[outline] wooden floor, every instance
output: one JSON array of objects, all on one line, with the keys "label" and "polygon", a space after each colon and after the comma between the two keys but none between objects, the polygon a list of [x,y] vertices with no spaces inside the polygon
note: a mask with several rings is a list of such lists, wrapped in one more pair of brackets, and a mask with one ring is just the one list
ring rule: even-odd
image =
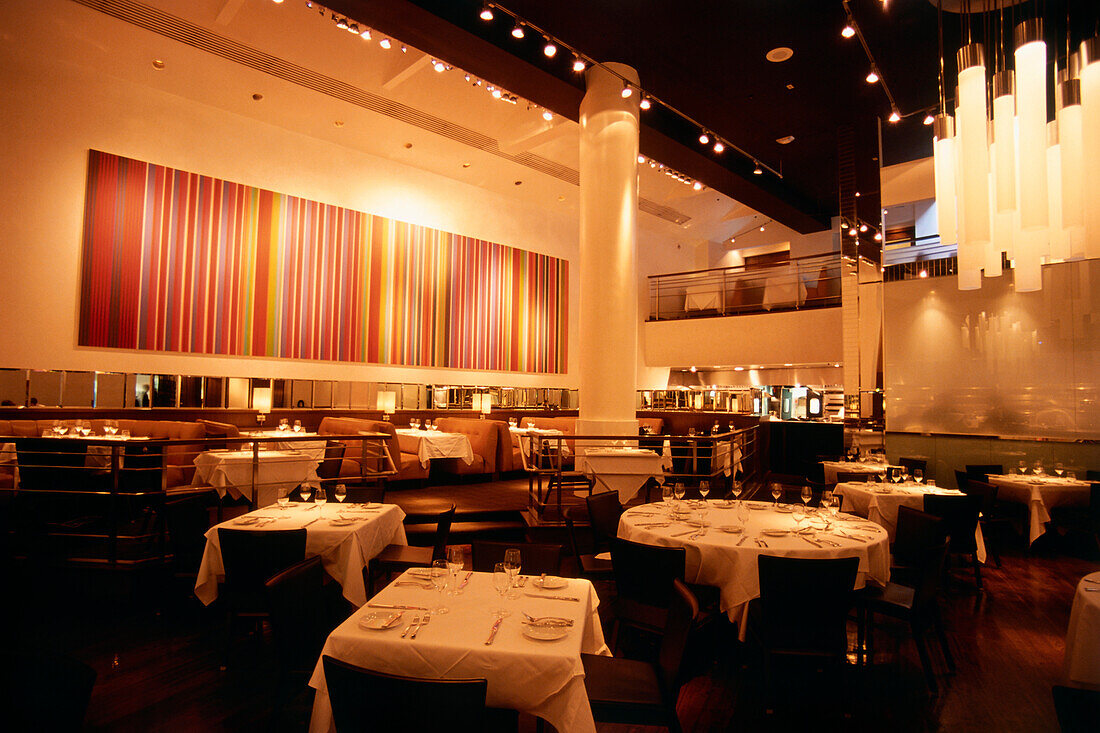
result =
[{"label": "wooden floor", "polygon": [[[843,677],[825,677],[812,670],[785,677],[774,713],[766,712],[758,665],[751,650],[737,643],[732,628],[723,622],[708,629],[691,656],[695,675],[682,692],[678,709],[686,731],[815,729],[819,730],[964,731],[1057,731],[1049,689],[1060,677],[1070,604],[1077,578],[1100,567],[1089,547],[1068,540],[1044,543],[1031,555],[1020,544],[1005,551],[1002,568],[984,568],[985,592],[975,593],[965,570],[958,570],[943,605],[958,673],[940,676],[941,694],[933,698],[926,693],[916,653],[902,628],[880,628],[876,635],[876,659],[869,669],[850,666]],[[151,576],[122,582],[110,576],[29,578],[17,573],[5,585],[17,589],[4,604],[9,640],[74,655],[92,665],[99,674],[86,722],[92,731],[305,731],[312,699],[306,687],[275,716],[271,651],[261,638],[239,644],[228,671],[219,672],[221,615],[190,597],[188,577],[164,585]],[[470,511],[519,509],[526,505],[526,480],[496,484],[474,484],[390,492],[386,497],[412,511],[447,499]],[[599,725],[601,731],[640,731],[649,729]],[[614,589],[599,586],[604,608]],[[534,731],[533,720],[523,718],[520,728]],[[943,668],[934,648],[934,661]]]}]

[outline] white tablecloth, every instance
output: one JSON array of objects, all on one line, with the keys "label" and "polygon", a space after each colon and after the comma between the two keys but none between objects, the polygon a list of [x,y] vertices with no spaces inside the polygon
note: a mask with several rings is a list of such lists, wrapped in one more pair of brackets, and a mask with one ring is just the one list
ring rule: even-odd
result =
[{"label": "white tablecloth", "polygon": [[[563,431],[556,429],[510,427],[513,446],[518,447],[526,458],[530,459],[532,447],[538,445],[537,439],[544,437],[549,438],[548,445],[552,451],[560,444],[555,438],[566,435]],[[571,453],[566,440],[560,442],[562,457],[568,457]]]},{"label": "white tablecloth", "polygon": [[[598,598],[590,581],[570,578],[566,587],[545,594],[578,597],[580,602],[538,599],[526,596],[505,602],[513,614],[505,618],[492,645],[484,644],[494,620],[489,610],[500,606],[500,599],[492,586],[492,574],[475,572],[462,595],[444,597],[449,613],[433,616],[414,639],[401,637],[401,630],[420,612],[407,610],[397,627],[383,631],[359,629],[359,619],[379,609],[361,608],[330,634],[321,653],[371,670],[392,674],[436,679],[487,678],[487,704],[491,707],[514,709],[543,718],[562,733],[592,733],[595,727],[585,688],[580,653],[608,654],[597,612]],[[534,616],[554,615],[573,619],[575,623],[565,638],[555,641],[528,640],[521,632],[522,610]],[[334,730],[322,663],[319,659],[309,684],[317,690],[309,729],[315,733],[326,733]],[[374,598],[372,602],[430,607],[439,602],[438,592],[391,584]],[[528,582],[524,592],[544,594]]]},{"label": "white tablecloth", "polygon": [[[720,590],[720,607],[734,623],[740,623],[740,634],[744,635],[748,602],[759,596],[757,557],[764,554],[788,557],[826,558],[859,557],[859,565],[856,588],[862,588],[868,579],[884,585],[889,579],[889,539],[886,530],[874,523],[846,514],[839,514],[837,522],[825,537],[839,548],[824,544],[819,548],[792,534],[780,537],[763,536],[763,529],[786,530],[795,528],[794,513],[778,512],[767,502],[746,502],[745,540],[739,545],[743,535],[722,532],[718,527],[736,525],[736,511],[729,502],[708,501],[709,508],[707,520],[711,526],[702,537],[689,540],[691,525],[676,521],[669,526],[642,526],[664,522],[665,512],[660,504],[641,505],[623,513],[618,530],[618,537],[650,545],[686,548],[686,578],[689,582],[715,586]],[[846,534],[856,533],[868,539],[849,539],[834,533],[837,527]],[[753,538],[761,538],[769,546],[760,548]],[[814,520],[814,526],[822,526],[820,520]],[[646,516],[655,513],[662,516]]]},{"label": "white tablecloth", "polygon": [[[327,573],[341,585],[344,597],[359,607],[367,601],[361,569],[388,544],[407,544],[403,523],[405,514],[398,506],[390,504],[374,505],[339,505],[332,502],[321,507],[311,503],[291,503],[286,509],[267,507],[242,516],[262,518],[255,524],[243,524],[241,516],[209,528],[205,535],[207,541],[195,586],[195,595],[207,606],[217,598],[218,582],[225,577],[217,529],[221,528],[240,529],[259,531],[307,528],[306,556],[319,555]],[[342,518],[353,520],[350,525],[336,526],[331,522]]]},{"label": "white tablecloth", "polygon": [[[890,485],[885,484],[852,482],[836,484],[835,493],[845,498],[845,509],[852,513],[865,517],[885,528],[891,540],[895,537],[896,531],[898,508],[903,505],[923,512],[924,495],[930,494],[965,497],[963,492],[957,490],[924,486],[913,483]],[[975,531],[975,537],[978,561],[984,563],[986,560],[986,549],[980,524]]]},{"label": "white tablecloth", "polygon": [[807,293],[805,285],[799,278],[796,269],[789,268],[784,274],[777,274],[771,277],[767,278],[762,301],[763,309],[770,310],[774,307],[784,305],[802,305],[805,300]]},{"label": "white tablecloth", "polygon": [[624,504],[634,497],[650,478],[655,478],[660,484],[664,482],[664,469],[667,459],[652,450],[636,448],[595,448],[586,450],[584,458],[585,473],[596,481],[596,491],[616,491]]},{"label": "white tablecloth", "polygon": [[472,464],[474,455],[468,436],[462,433],[454,433],[414,429],[396,429],[402,452],[416,454],[420,460],[422,467],[428,467],[432,458],[458,458],[468,465]]},{"label": "white tablecloth", "polygon": [[1031,475],[994,475],[988,475],[988,482],[999,487],[997,498],[1029,506],[1029,542],[1033,542],[1046,531],[1045,524],[1051,520],[1049,509],[1055,506],[1087,506],[1089,502],[1091,483],[1050,476],[1042,477]]},{"label": "white tablecloth", "polygon": [[824,482],[830,484],[838,482],[837,471],[841,472],[862,473],[870,475],[884,475],[888,464],[882,463],[835,461],[822,461],[821,463],[824,469]]},{"label": "white tablecloth", "polygon": [[685,311],[695,310],[718,309],[720,305],[719,300],[720,295],[717,285],[697,285],[685,287]]},{"label": "white tablecloth", "polygon": [[284,440],[289,437],[317,436],[317,433],[271,430],[247,431],[243,436],[262,438],[266,439],[260,445],[261,449],[296,451],[308,454],[318,461],[323,461],[327,442],[324,438],[316,440]]},{"label": "white tablecloth", "polygon": [[1094,572],[1081,580],[1078,584],[1072,607],[1066,640],[1065,661],[1065,675],[1068,680],[1100,686],[1100,590],[1100,572]]},{"label": "white tablecloth", "polygon": [[196,470],[192,485],[212,485],[222,497],[227,493],[234,498],[244,497],[254,501],[254,506],[263,507],[274,503],[279,496],[290,492],[303,483],[308,485],[315,490],[320,480],[316,472],[319,460],[311,454],[294,451],[268,450],[258,450],[258,467],[255,481],[259,496],[253,498],[253,450],[214,450],[201,452],[194,460]]}]

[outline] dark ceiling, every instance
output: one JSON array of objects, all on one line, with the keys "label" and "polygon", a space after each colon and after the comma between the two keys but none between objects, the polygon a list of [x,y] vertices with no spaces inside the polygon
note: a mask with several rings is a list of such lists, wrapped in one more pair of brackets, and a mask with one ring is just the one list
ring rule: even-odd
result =
[{"label": "dark ceiling", "polygon": [[[672,2],[621,0],[505,0],[503,6],[592,59],[625,63],[637,70],[643,89],[688,115],[782,175],[752,175],[753,162],[731,151],[718,155],[698,143],[699,130],[658,107],[643,113],[641,152],[675,168],[803,233],[824,228],[838,211],[838,139],[851,139],[860,218],[878,222],[879,129],[883,165],[931,155],[931,129],[921,121],[937,104],[938,37],[937,8],[930,0],[850,0],[849,6],[904,119],[894,125],[885,121],[891,106],[881,86],[864,82],[870,65],[858,39],[840,37],[846,14],[842,0],[683,0]],[[542,55],[542,39],[530,31],[521,42],[511,37],[512,21],[500,10],[488,24],[477,16],[483,4],[477,0],[329,0],[327,6],[576,121],[584,77],[571,71],[572,56],[563,51],[551,60]],[[1048,43],[1065,57],[1067,5],[1073,44],[1095,33],[1100,4],[1095,0],[1048,0],[1039,3],[1047,20]],[[954,56],[962,30],[959,14],[944,12],[943,33],[948,78],[954,77]],[[999,22],[999,13],[971,15],[974,40],[992,37]],[[1035,0],[1004,9],[1005,25],[1036,14]],[[793,50],[793,56],[782,64],[767,61],[766,52],[782,45]],[[996,0],[970,0],[972,9],[997,6]],[[776,142],[787,135],[795,138],[789,145]]]}]

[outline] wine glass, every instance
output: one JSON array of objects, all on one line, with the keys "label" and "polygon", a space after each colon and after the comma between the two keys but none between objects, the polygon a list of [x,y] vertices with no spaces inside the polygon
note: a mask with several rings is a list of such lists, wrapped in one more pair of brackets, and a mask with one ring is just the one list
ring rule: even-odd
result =
[{"label": "wine glass", "polygon": [[295,419],[293,425],[293,432],[302,432],[302,425],[300,419]]},{"label": "wine glass", "polygon": [[286,509],[289,503],[290,498],[289,496],[289,492],[283,493],[281,491],[277,498],[277,503],[280,509]]},{"label": "wine glass", "polygon": [[1045,472],[1042,460],[1035,460],[1033,467],[1033,473],[1037,476],[1043,476]]},{"label": "wine glass", "polygon": [[907,466],[902,466],[899,471],[901,479],[899,483],[904,483],[908,482],[909,476],[909,470]]},{"label": "wine glass", "polygon": [[[504,554],[504,566],[511,579],[511,588],[515,588],[515,582],[521,568],[521,554],[519,548],[508,548]],[[509,597],[515,597],[519,594],[513,594],[510,588]]]},{"label": "wine glass", "polygon": [[1018,474],[1023,475],[1027,473],[1027,465],[1026,460],[1021,459],[1018,463]]},{"label": "wine glass", "polygon": [[517,427],[517,419],[514,417],[510,417],[508,420],[509,428],[513,428]]},{"label": "wine glass", "polygon": [[771,493],[774,499],[774,506],[777,510],[779,503],[779,499],[783,492],[780,483],[771,483]]},{"label": "wine glass", "polygon": [[673,491],[675,498],[678,504],[682,501],[685,495],[685,485],[681,482],[675,482]]},{"label": "wine glass", "polygon": [[834,493],[831,497],[827,510],[831,519],[834,521],[839,510],[840,502],[841,498]]},{"label": "wine glass", "polygon": [[334,496],[338,502],[342,503],[347,499],[347,494],[346,485],[342,483],[335,484]]},{"label": "wine glass", "polygon": [[501,605],[492,612],[501,619],[511,614],[505,606],[504,601],[511,585],[511,578],[505,567],[504,562],[494,564],[493,581],[493,587],[500,596]]},{"label": "wine glass", "polygon": [[432,584],[439,593],[439,604],[430,610],[431,615],[446,614],[449,610],[443,603],[444,597],[444,593],[448,586],[449,577],[450,571],[447,560],[442,558],[433,560],[430,572],[430,576]]},{"label": "wine glass", "polygon": [[923,470],[920,468],[913,468],[913,480],[919,485],[923,483],[924,479]]},{"label": "wine glass", "polygon": [[289,427],[287,418],[281,418],[278,424],[278,431],[287,431]]},{"label": "wine glass", "polygon": [[319,513],[323,515],[323,507],[327,502],[327,498],[325,489],[319,486],[316,491],[316,495],[314,501],[320,508]]},{"label": "wine glass", "polygon": [[459,587],[458,579],[458,575],[464,566],[464,554],[462,548],[457,546],[452,546],[447,549],[447,565],[451,578],[451,595],[463,594],[464,590]]},{"label": "wine glass", "polygon": [[743,486],[741,482],[734,480],[736,481],[732,481],[731,492],[734,497],[735,501],[739,501],[739,497],[743,490]]},{"label": "wine glass", "polygon": [[708,480],[701,480],[699,483],[699,493],[703,501],[705,502],[710,490],[710,485]]},{"label": "wine glass", "polygon": [[662,484],[662,501],[666,510],[671,510],[671,506],[673,498],[673,487],[670,483],[666,483]]},{"label": "wine glass", "polygon": [[299,492],[303,502],[309,502],[310,498],[312,494],[312,487],[307,484],[302,484],[300,487]]},{"label": "wine glass", "polygon": [[812,499],[812,489],[807,485],[802,487],[800,497],[804,506],[808,511],[809,503]]},{"label": "wine glass", "polygon": [[1056,475],[1060,478],[1064,475],[1064,464],[1061,462],[1056,462],[1054,465],[1054,471]]},{"label": "wine glass", "polygon": [[792,510],[794,518],[796,532],[801,532],[802,528],[802,521],[804,520],[806,513],[808,507],[802,504],[792,504]]},{"label": "wine glass", "polygon": [[131,438],[131,433],[129,429],[123,429],[122,428],[121,433],[122,438],[127,439]]}]

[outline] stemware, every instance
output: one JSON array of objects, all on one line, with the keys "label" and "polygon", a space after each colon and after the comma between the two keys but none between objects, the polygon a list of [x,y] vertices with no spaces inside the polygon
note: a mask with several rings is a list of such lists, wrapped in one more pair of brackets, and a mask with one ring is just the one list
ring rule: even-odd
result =
[{"label": "stemware", "polygon": [[432,429],[432,420],[430,419],[425,419],[423,424],[425,429],[428,430]]},{"label": "stemware", "polygon": [[293,424],[293,432],[302,432],[302,425],[300,420],[296,419]]},{"label": "stemware", "polygon": [[458,581],[458,576],[464,565],[464,554],[462,548],[456,546],[452,546],[447,549],[447,566],[450,573],[451,591],[451,595],[458,595],[464,592]]},{"label": "stemware", "polygon": [[1045,470],[1041,459],[1035,461],[1033,465],[1033,473],[1037,476],[1044,476]]},{"label": "stemware", "polygon": [[675,482],[673,491],[675,499],[678,503],[682,501],[685,495],[685,485],[681,482]]},{"label": "stemware", "polygon": [[277,498],[277,503],[280,509],[286,509],[289,503],[289,491],[287,492],[280,492]]},{"label": "stemware", "polygon": [[796,530],[796,532],[801,532],[802,527],[802,523],[805,518],[806,512],[808,507],[802,504],[793,504],[792,509]]},{"label": "stemware", "polygon": [[508,420],[509,428],[513,428],[517,427],[517,418],[511,416]]},{"label": "stemware", "polygon": [[731,487],[731,492],[734,497],[735,501],[738,501],[743,489],[743,486],[741,482],[734,480]]},{"label": "stemware", "polygon": [[444,604],[444,594],[447,589],[450,571],[446,559],[437,559],[433,561],[430,573],[431,582],[434,587],[439,593],[439,603],[434,608],[430,609],[430,613],[435,615],[448,613],[449,609]]},{"label": "stemware", "polygon": [[1065,471],[1063,462],[1056,462],[1054,465],[1054,472],[1058,477],[1062,477]]},{"label": "stemware", "polygon": [[673,498],[673,488],[671,484],[666,482],[667,483],[662,484],[662,501],[666,510],[670,510]]},{"label": "stemware", "polygon": [[500,606],[493,610],[494,615],[500,618],[510,615],[510,611],[506,607],[504,603],[507,594],[511,586],[511,578],[505,567],[505,563],[501,562],[494,565],[493,578],[493,586],[500,597]]},{"label": "stemware", "polygon": [[709,481],[705,480],[701,480],[699,483],[699,493],[703,501],[705,502],[710,490],[710,486]]},{"label": "stemware", "polygon": [[281,418],[278,424],[278,431],[287,431],[289,427],[287,418]]},{"label": "stemware", "polygon": [[807,485],[802,487],[800,497],[805,509],[809,509],[809,503],[812,499],[812,492],[811,488]]},{"label": "stemware", "polygon": [[511,586],[509,592],[509,597],[518,597],[518,592],[515,588],[516,579],[521,569],[521,554],[519,548],[508,548],[504,554],[504,566],[511,580]]},{"label": "stemware", "polygon": [[921,468],[914,468],[912,473],[913,479],[918,485],[922,484],[924,480],[923,471]]},{"label": "stemware", "polygon": [[312,494],[312,487],[307,484],[301,484],[299,491],[300,495],[303,502],[309,502],[310,498]]},{"label": "stemware", "polygon": [[322,487],[317,487],[316,494],[314,501],[319,507],[319,513],[323,515],[324,511],[324,506],[327,502],[326,490]]},{"label": "stemware", "polygon": [[1021,459],[1018,463],[1018,474],[1023,475],[1027,473],[1027,464],[1026,460]]},{"label": "stemware", "polygon": [[338,502],[342,503],[347,499],[347,494],[346,485],[342,483],[335,484],[334,496]]},{"label": "stemware", "polygon": [[780,483],[771,483],[771,493],[774,499],[774,506],[777,510],[779,503],[779,499],[783,492]]}]

